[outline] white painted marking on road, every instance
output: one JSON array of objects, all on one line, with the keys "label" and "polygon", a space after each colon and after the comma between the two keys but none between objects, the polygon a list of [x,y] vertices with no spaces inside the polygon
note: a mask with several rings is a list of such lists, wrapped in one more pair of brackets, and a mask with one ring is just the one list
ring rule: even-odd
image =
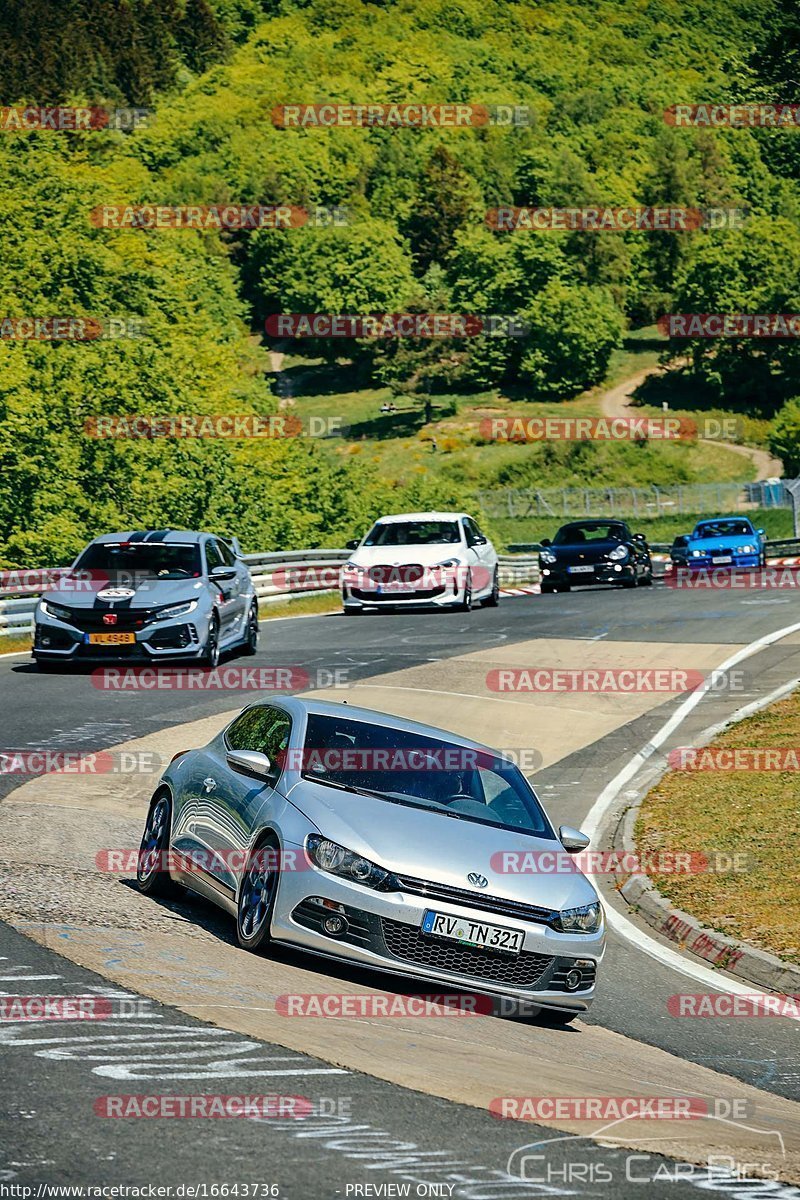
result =
[{"label": "white painted marking on road", "polygon": [[366,682],[353,684],[353,690],[363,687],[377,686],[381,690],[399,690],[427,694],[437,694],[443,696],[456,696],[466,698],[472,698],[483,701],[489,701],[520,706],[524,706],[526,702],[508,700],[493,696],[440,690],[427,688],[415,688],[410,686],[379,684],[375,685]]},{"label": "white painted marking on road", "polygon": [[[643,952],[674,970],[718,991],[767,999],[769,994],[749,984],[723,976],[719,972],[692,962],[648,935],[616,908],[606,904],[608,923],[619,934]],[[605,787],[581,824],[586,835],[594,840],[605,816],[624,788],[636,775],[640,769],[667,740],[711,688],[711,680],[706,678],[701,686],[680,703],[673,714],[648,742]],[[770,634],[764,635],[738,651],[720,664],[714,671],[723,672],[728,670],[767,647],[800,630],[800,623],[794,623]],[[800,1021],[800,1017],[789,1015],[789,1019]]]}]

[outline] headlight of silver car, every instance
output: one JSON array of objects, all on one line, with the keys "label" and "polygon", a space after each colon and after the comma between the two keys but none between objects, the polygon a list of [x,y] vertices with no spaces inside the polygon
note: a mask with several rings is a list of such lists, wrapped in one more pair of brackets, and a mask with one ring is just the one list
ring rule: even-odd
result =
[{"label": "headlight of silver car", "polygon": [[561,931],[571,933],[594,933],[599,930],[602,918],[602,910],[599,901],[585,906],[563,910],[559,914],[557,926]]},{"label": "headlight of silver car", "polygon": [[72,615],[69,609],[56,604],[49,600],[41,600],[42,611],[46,614],[60,620],[70,621]]},{"label": "headlight of silver car", "polygon": [[171,619],[186,615],[192,612],[197,606],[197,600],[193,600],[188,601],[173,605],[159,611],[153,615],[152,619],[157,621]]},{"label": "headlight of silver car", "polygon": [[312,862],[322,870],[368,887],[387,891],[394,882],[394,876],[388,871],[360,855],[320,835],[312,834],[306,840],[306,849]]},{"label": "headlight of silver car", "polygon": [[548,564],[554,564],[557,560],[556,554],[549,550],[545,549],[540,552],[541,561]]}]

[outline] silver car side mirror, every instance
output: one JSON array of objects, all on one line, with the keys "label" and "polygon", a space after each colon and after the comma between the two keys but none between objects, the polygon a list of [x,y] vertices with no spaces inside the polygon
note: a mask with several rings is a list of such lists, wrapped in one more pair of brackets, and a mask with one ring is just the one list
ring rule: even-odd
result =
[{"label": "silver car side mirror", "polygon": [[273,766],[268,756],[261,752],[242,750],[228,750],[226,757],[228,765],[234,770],[258,779],[268,779]]},{"label": "silver car side mirror", "polygon": [[578,853],[586,849],[590,844],[590,838],[582,832],[571,827],[562,825],[559,829],[559,838],[565,850],[569,853]]}]

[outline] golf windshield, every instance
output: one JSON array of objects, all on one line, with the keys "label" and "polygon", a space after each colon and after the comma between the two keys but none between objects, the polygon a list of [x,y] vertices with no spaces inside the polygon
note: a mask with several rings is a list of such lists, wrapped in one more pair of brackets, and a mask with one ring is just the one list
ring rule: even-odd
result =
[{"label": "golf windshield", "polygon": [[129,543],[94,543],[83,552],[74,569],[97,572],[114,579],[129,577],[136,578],[144,575],[164,579],[176,579],[201,576],[200,544],[160,543],[133,542]]},{"label": "golf windshield", "polygon": [[454,521],[431,521],[392,522],[378,523],[373,527],[364,542],[364,546],[421,546],[441,544],[459,544],[460,538],[458,523]]},{"label": "golf windshield", "polygon": [[556,837],[535,795],[516,765],[492,753],[453,744],[430,737],[357,720],[311,713],[308,718],[301,768],[304,778],[333,787],[377,795],[379,799],[433,811],[462,820],[473,821],[555,841]]}]

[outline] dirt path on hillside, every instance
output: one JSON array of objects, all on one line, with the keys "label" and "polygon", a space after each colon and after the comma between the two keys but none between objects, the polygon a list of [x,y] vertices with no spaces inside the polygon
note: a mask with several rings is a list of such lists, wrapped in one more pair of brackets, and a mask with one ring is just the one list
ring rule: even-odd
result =
[{"label": "dirt path on hillside", "polygon": [[[631,402],[634,393],[649,375],[663,373],[663,368],[656,367],[640,372],[610,389],[601,396],[600,404],[603,415],[607,417],[628,417],[635,414],[635,407]],[[755,465],[757,481],[783,476],[783,466],[780,460],[773,458],[766,450],[733,443],[725,443],[725,448],[750,460]],[[708,444],[719,444],[709,439],[697,439]]]}]

